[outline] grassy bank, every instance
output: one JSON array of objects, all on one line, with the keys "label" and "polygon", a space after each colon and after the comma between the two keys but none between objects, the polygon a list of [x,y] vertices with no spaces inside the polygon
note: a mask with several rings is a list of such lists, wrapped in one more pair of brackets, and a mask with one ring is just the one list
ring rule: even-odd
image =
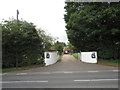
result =
[{"label": "grassy bank", "polygon": [[119,66],[120,68],[120,60],[106,60],[100,59],[99,61],[98,59],[98,64],[109,65],[110,66],[114,66],[118,67]]},{"label": "grassy bank", "polygon": [[72,56],[74,56],[77,60],[78,58],[78,53],[73,53]]},{"label": "grassy bank", "polygon": [[8,72],[16,71],[25,70],[36,68],[45,66],[43,65],[33,65],[29,66],[19,67],[15,68],[17,67],[12,68],[8,68],[2,69],[2,71],[3,73]]},{"label": "grassy bank", "polygon": [[[41,64],[43,65],[34,65],[21,67],[15,68],[17,67],[11,68],[7,68],[0,70],[0,72],[4,72],[3,73],[7,72],[18,71],[31,69],[36,68],[43,67],[45,65]],[[58,62],[61,61],[62,57],[62,55],[59,55],[58,60]]]},{"label": "grassy bank", "polygon": [[[100,64],[108,66],[120,67],[120,60],[111,60],[113,59],[109,60],[98,59],[97,65],[98,64]],[[78,58],[78,53],[73,53],[72,56],[74,56],[77,60]]]}]

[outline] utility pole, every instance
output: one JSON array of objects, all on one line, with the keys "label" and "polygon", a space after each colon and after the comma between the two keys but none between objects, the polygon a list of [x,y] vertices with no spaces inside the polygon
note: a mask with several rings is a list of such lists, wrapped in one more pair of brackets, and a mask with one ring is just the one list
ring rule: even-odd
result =
[{"label": "utility pole", "polygon": [[17,10],[17,21],[18,23],[18,18],[19,12],[17,8]]},{"label": "utility pole", "polygon": [[[16,67],[18,67],[18,47],[17,49],[18,46],[16,44]],[[19,22],[18,18],[19,12],[17,8],[17,28],[19,32],[19,27],[18,20]],[[16,39],[18,39],[17,37]]]},{"label": "utility pole", "polygon": [[110,3],[112,2],[108,2],[109,6],[108,6],[110,9]]}]

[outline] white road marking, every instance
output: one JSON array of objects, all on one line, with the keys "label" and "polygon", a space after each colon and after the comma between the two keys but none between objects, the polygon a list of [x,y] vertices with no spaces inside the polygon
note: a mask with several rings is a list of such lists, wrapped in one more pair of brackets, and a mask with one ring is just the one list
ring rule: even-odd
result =
[{"label": "white road marking", "polygon": [[74,82],[78,82],[85,81],[91,81],[89,80],[74,80]]},{"label": "white road marking", "polygon": [[63,72],[66,73],[74,73],[72,72]]},{"label": "white road marking", "polygon": [[116,81],[120,79],[92,79],[94,80],[90,80],[93,81]]},{"label": "white road marking", "polygon": [[87,82],[92,81],[116,81],[120,79],[87,79],[85,80],[74,80],[74,82],[78,82],[87,81]]},{"label": "white road marking", "polygon": [[[16,74],[17,75],[21,75],[34,74],[58,74],[67,73],[65,74],[70,73],[91,73],[104,72],[119,72],[119,70],[94,70],[96,71],[92,70],[94,71],[62,71],[48,72],[41,72],[27,73],[16,73]],[[7,75],[5,74],[12,75],[16,75],[14,74],[12,73],[0,73],[0,75]]]},{"label": "white road marking", "polygon": [[32,73],[28,73],[31,74],[48,74],[57,73],[55,72],[36,72]]},{"label": "white road marking", "polygon": [[54,72],[50,72],[55,74],[64,73],[63,71],[62,71],[58,71]]},{"label": "white road marking", "polygon": [[98,71],[87,71],[91,73],[92,72],[100,72]]},{"label": "white road marking", "polygon": [[27,75],[27,73],[18,73],[15,75]]},{"label": "white road marking", "polygon": [[2,81],[4,82],[0,82],[1,83],[40,83],[49,82],[47,81]]},{"label": "white road marking", "polygon": [[42,74],[50,74],[50,72],[42,72],[44,73],[39,73]]},{"label": "white road marking", "polygon": [[118,72],[120,70],[113,70],[113,72]]},{"label": "white road marking", "polygon": [[6,75],[8,73],[0,73],[0,75]]}]

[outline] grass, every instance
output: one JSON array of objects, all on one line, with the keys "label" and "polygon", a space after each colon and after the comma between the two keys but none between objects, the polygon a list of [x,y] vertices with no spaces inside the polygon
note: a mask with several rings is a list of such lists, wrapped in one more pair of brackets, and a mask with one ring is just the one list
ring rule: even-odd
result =
[{"label": "grass", "polygon": [[[112,60],[107,60],[99,59],[97,64],[100,64],[109,66],[120,67],[120,60],[114,60],[110,59]],[[72,56],[74,56],[77,60],[78,58],[78,53],[73,53]]]},{"label": "grass", "polygon": [[0,74],[2,71],[2,69],[0,69]]},{"label": "grass", "polygon": [[22,70],[26,70],[34,68],[36,68],[44,66],[45,65],[32,65],[30,66],[19,67],[15,68],[17,67],[12,68],[8,68],[2,69],[3,74],[4,73],[7,72],[18,71]]},{"label": "grass", "polygon": [[[15,68],[17,67],[11,68],[7,68],[0,70],[0,72],[4,72],[2,73],[9,72],[18,71],[31,69],[41,67],[45,66],[43,64],[41,65],[36,65],[26,66]],[[61,61],[62,56],[61,54],[58,58],[58,62]]]},{"label": "grass", "polygon": [[[19,67],[15,68],[17,67],[11,68],[7,68],[0,70],[0,72],[4,72],[2,73],[9,72],[18,71],[31,69],[41,67],[45,66],[43,64],[41,65],[35,65],[27,66]],[[58,60],[58,62],[61,61],[62,55],[59,55]]]},{"label": "grass", "polygon": [[59,55],[58,57],[58,61],[57,62],[61,61],[62,57],[62,55]]},{"label": "grass", "polygon": [[78,58],[78,53],[73,53],[72,56],[74,56],[77,60]]},{"label": "grass", "polygon": [[106,60],[100,59],[99,61],[98,59],[98,64],[100,64],[112,66],[118,66],[116,67],[120,66],[120,60]]}]

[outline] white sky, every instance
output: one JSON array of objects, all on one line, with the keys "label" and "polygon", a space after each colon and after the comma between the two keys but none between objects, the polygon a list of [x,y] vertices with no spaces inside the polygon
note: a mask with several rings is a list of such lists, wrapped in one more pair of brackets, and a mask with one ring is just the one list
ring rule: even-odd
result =
[{"label": "white sky", "polygon": [[51,36],[60,38],[58,40],[63,42],[67,42],[67,36],[65,30],[66,30],[65,28],[64,15],[65,11],[64,8],[65,4],[64,1],[66,0],[1,0],[0,3],[1,3],[0,8],[0,21],[1,23],[2,19],[9,20],[9,16],[11,19],[12,17],[16,18],[16,11],[18,8],[19,12],[19,19],[21,19],[22,17],[22,19],[27,21],[30,22],[34,23],[37,27],[37,28],[41,28],[46,31],[46,32],[51,34]]}]

